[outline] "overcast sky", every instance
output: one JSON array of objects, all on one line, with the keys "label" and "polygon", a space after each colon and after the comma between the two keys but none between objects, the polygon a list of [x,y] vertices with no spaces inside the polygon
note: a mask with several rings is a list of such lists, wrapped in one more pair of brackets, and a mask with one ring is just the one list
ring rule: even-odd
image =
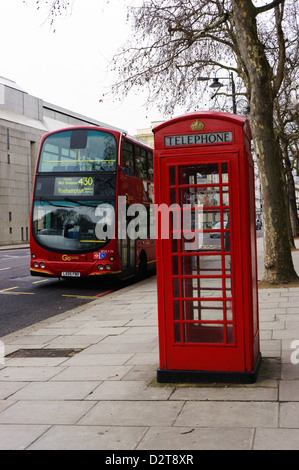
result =
[{"label": "overcast sky", "polygon": [[105,0],[75,0],[72,12],[67,18],[55,20],[55,33],[51,30],[44,11],[37,11],[32,0],[28,0],[27,6],[20,0],[0,0],[0,38],[1,48],[0,75],[16,82],[27,92],[48,102],[127,130],[134,135],[138,128],[149,127],[151,122],[162,119],[157,110],[151,110],[148,114],[144,106],[147,96],[133,96],[119,104],[109,101],[99,103],[102,94],[114,78],[107,74],[108,65],[114,53],[131,34],[126,22],[126,11],[125,2],[121,0],[111,0],[108,6]]}]

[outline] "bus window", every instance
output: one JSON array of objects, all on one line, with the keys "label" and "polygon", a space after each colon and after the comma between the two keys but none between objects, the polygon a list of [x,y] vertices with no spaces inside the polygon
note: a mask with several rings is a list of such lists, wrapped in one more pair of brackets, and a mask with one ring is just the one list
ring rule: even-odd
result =
[{"label": "bus window", "polygon": [[59,171],[64,172],[116,171],[116,163],[117,147],[115,137],[111,134],[103,131],[82,129],[75,129],[58,132],[47,137],[44,141],[40,158],[38,172],[55,172]]},{"label": "bus window", "polygon": [[153,181],[153,153],[152,151],[148,151],[148,179],[151,181]]},{"label": "bus window", "polygon": [[134,149],[133,144],[127,141],[124,141],[123,146],[123,164],[124,172],[128,175],[129,175],[133,176],[135,172],[134,165]]},{"label": "bus window", "polygon": [[147,179],[147,166],[146,155],[146,151],[145,149],[138,146],[135,146],[135,160],[136,176],[145,179]]}]

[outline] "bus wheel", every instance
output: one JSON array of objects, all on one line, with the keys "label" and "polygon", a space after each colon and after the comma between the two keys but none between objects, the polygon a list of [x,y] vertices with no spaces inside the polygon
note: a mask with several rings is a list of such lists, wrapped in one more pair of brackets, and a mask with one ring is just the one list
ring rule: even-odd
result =
[{"label": "bus wheel", "polygon": [[142,252],[139,258],[138,264],[137,277],[138,279],[142,279],[146,276],[147,272],[147,260],[146,256],[144,252]]}]

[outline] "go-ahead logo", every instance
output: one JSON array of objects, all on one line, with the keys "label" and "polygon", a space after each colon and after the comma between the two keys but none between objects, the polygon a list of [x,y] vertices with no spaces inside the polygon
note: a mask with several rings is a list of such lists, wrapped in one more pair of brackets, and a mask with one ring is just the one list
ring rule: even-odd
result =
[{"label": "go-ahead logo", "polygon": [[70,261],[73,259],[71,257],[65,254],[63,255],[62,256],[62,260],[65,261]]}]

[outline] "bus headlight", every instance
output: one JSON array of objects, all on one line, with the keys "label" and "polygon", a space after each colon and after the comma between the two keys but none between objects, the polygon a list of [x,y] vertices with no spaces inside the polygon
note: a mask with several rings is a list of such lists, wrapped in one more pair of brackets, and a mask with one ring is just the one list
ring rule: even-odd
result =
[{"label": "bus headlight", "polygon": [[100,271],[104,269],[104,266],[101,264],[100,263],[97,267],[98,270]]},{"label": "bus headlight", "polygon": [[43,269],[45,268],[45,265],[42,261],[39,265],[40,268]]},{"label": "bus headlight", "polygon": [[112,256],[110,256],[109,259],[109,261],[112,261],[110,262],[114,261],[114,257]]},{"label": "bus headlight", "polygon": [[34,268],[38,268],[38,266],[39,266],[37,262],[34,262],[33,265]]},{"label": "bus headlight", "polygon": [[106,270],[111,270],[111,265],[106,264],[108,265],[105,266]]}]

